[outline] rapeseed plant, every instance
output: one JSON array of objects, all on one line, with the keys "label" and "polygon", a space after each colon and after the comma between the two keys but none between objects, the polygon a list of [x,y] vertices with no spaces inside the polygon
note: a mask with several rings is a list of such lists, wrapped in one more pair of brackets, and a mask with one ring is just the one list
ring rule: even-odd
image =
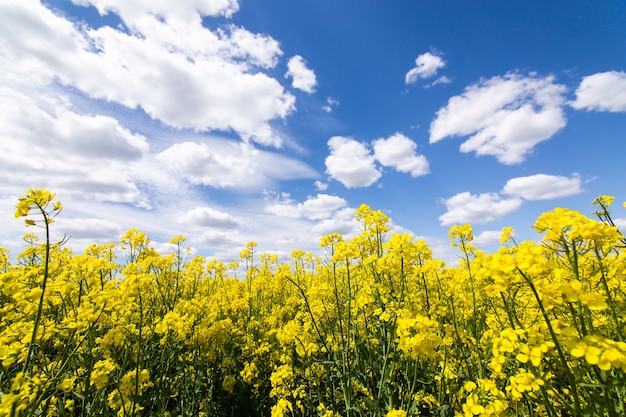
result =
[{"label": "rapeseed plant", "polygon": [[624,331],[626,304],[626,240],[616,227],[609,210],[614,197],[600,196],[595,200],[597,221],[570,209],[557,208],[540,216],[534,226],[542,236],[541,242],[516,241],[513,229],[503,228],[500,249],[487,255],[474,246],[471,225],[456,225],[449,231],[452,244],[460,250],[460,263],[454,267],[436,259],[426,243],[403,234],[389,234],[388,217],[364,205],[355,212],[362,232],[349,240],[335,233],[321,238],[324,258],[295,249],[287,261],[260,251],[254,241],[242,249],[239,262],[228,264],[192,255],[182,236],[172,238],[173,253],[162,255],[153,248],[147,234],[134,228],[125,233],[118,244],[92,245],[79,255],[50,240],[49,230],[62,207],[47,190],[32,189],[18,202],[15,215],[45,232],[45,241],[34,234],[25,235],[27,246],[12,265],[9,251],[0,249],[0,416],[238,416],[553,416],[622,415],[626,414],[626,343]]}]

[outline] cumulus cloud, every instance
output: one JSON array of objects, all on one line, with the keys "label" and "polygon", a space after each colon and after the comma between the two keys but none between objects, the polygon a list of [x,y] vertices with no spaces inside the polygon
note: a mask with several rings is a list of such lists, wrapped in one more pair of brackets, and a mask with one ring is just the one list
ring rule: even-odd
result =
[{"label": "cumulus cloud", "polygon": [[565,126],[566,122],[563,110],[565,87],[556,83],[553,76],[539,77],[533,74],[527,76],[511,73],[504,76],[497,76],[467,87],[461,95],[450,98],[446,106],[439,110],[430,126],[430,143],[435,143],[447,137],[462,136],[470,136],[459,148],[463,153],[474,152],[478,155],[493,155],[500,162],[508,165],[521,163],[537,144],[550,138]]},{"label": "cumulus cloud", "polygon": [[397,133],[387,138],[380,138],[372,141],[371,148],[365,143],[349,138],[338,136],[332,137],[328,142],[330,154],[326,159],[327,173],[332,178],[337,180],[349,188],[366,187],[375,183],[383,175],[378,165],[390,167],[399,172],[408,173],[413,177],[429,174],[429,165],[425,156],[416,153],[417,144],[401,133]]},{"label": "cumulus cloud", "polygon": [[626,112],[626,72],[609,71],[607,72],[597,73],[583,78],[583,79],[576,91],[576,99],[570,105],[576,109],[616,112]]},{"label": "cumulus cloud", "polygon": [[195,12],[208,16],[224,16],[229,17],[234,13],[238,11],[239,6],[237,0],[214,0],[210,1],[198,0],[187,0],[174,3],[149,0],[135,0],[131,2],[123,0],[71,0],[74,4],[86,6],[91,5],[97,9],[102,16],[111,12],[119,15],[126,19],[131,20],[140,16],[145,13],[153,14],[169,20],[178,19],[183,19],[187,20],[195,17]]},{"label": "cumulus cloud", "polygon": [[234,26],[212,31],[202,26],[201,16],[219,14],[228,16],[238,9],[237,3],[232,1],[209,2],[192,0],[176,5],[160,2],[86,1],[79,4],[93,4],[103,13],[117,13],[131,31],[105,26],[96,29],[77,25],[54,13],[35,0],[24,0],[3,8],[3,29],[0,33],[0,42],[4,46],[0,52],[0,59],[5,79],[25,85],[36,83],[44,85],[57,81],[63,85],[75,88],[93,98],[103,99],[132,108],[140,107],[153,118],[173,127],[201,130],[233,130],[245,139],[251,139],[266,145],[280,146],[282,139],[271,129],[270,121],[284,118],[295,110],[295,98],[284,89],[277,80],[259,70],[274,67],[282,53],[277,42],[269,36],[256,34]]},{"label": "cumulus cloud", "polygon": [[288,71],[285,75],[285,77],[292,77],[292,86],[297,89],[301,90],[308,93],[313,93],[317,84],[316,76],[314,72],[306,66],[306,61],[301,56],[297,55],[288,60]]},{"label": "cumulus cloud", "polygon": [[[446,63],[440,55],[436,53],[427,52],[417,57],[415,61],[416,66],[406,73],[405,78],[405,84],[411,84],[415,83],[420,79],[430,78],[436,74],[439,69],[444,67]],[[447,78],[441,81],[444,82]]]},{"label": "cumulus cloud", "polygon": [[264,208],[266,212],[282,217],[290,217],[294,218],[301,217],[311,220],[321,220],[331,218],[334,212],[347,206],[347,201],[340,197],[321,193],[314,196],[309,196],[303,203],[296,203],[288,197],[290,195],[283,195],[278,201],[273,201]]},{"label": "cumulus cloud", "polygon": [[582,192],[581,181],[580,177],[575,175],[571,177],[558,176],[541,174],[515,178],[508,180],[501,193],[515,197],[519,197],[529,201],[540,200],[545,200],[574,195]]},{"label": "cumulus cloud", "polygon": [[472,224],[483,224],[488,223],[504,216],[518,209],[522,204],[522,200],[518,198],[504,199],[496,193],[487,193],[476,195],[466,192],[462,192],[442,201],[447,208],[447,212],[439,217],[441,225],[446,226],[469,223]]},{"label": "cumulus cloud", "polygon": [[35,184],[41,187],[54,187],[56,191],[65,191],[67,195],[82,195],[89,193],[94,200],[129,203],[141,206],[149,206],[148,198],[140,189],[140,185],[133,174],[144,155],[150,149],[146,138],[131,132],[116,120],[107,116],[78,114],[67,107],[64,100],[44,95],[36,99],[9,87],[0,87],[0,160],[6,180],[3,187],[11,186],[11,191],[19,193]]},{"label": "cumulus cloud", "polygon": [[156,159],[165,165],[170,171],[179,175],[194,184],[206,185],[217,188],[233,187],[238,188],[248,188],[262,186],[273,180],[282,179],[309,178],[317,176],[316,172],[302,162],[269,152],[260,150],[247,143],[237,143],[213,139],[210,146],[205,143],[191,142],[185,142],[174,144],[157,155]]},{"label": "cumulus cloud", "polygon": [[391,167],[400,172],[406,173],[410,173],[412,177],[424,175],[429,173],[429,165],[425,156],[416,154],[417,143],[400,133],[396,133],[388,138],[383,138],[373,141],[374,156],[382,165]]},{"label": "cumulus cloud", "polygon": [[371,185],[377,181],[382,175],[379,169],[376,167],[375,158],[371,155],[369,147],[365,144],[350,138],[339,136],[334,136],[329,139],[328,144],[330,151],[330,155],[326,158],[325,163],[327,168],[326,172],[334,179],[340,182],[348,188],[366,187]]},{"label": "cumulus cloud", "polygon": [[478,245],[488,245],[495,244],[499,243],[502,233],[502,231],[492,230],[484,231],[474,237],[473,244]]},{"label": "cumulus cloud", "polygon": [[208,207],[197,207],[187,211],[180,216],[179,221],[181,223],[193,226],[198,226],[222,229],[230,229],[239,226],[240,222],[238,220],[228,213]]},{"label": "cumulus cloud", "polygon": [[446,213],[439,217],[441,224],[445,226],[464,223],[479,224],[488,223],[504,216],[518,209],[522,205],[524,200],[528,201],[545,200],[559,198],[582,193],[581,180],[577,174],[569,177],[541,174],[528,176],[513,178],[507,181],[500,193],[487,193],[476,195],[466,192],[459,193],[447,199],[441,200],[447,209]]},{"label": "cumulus cloud", "polygon": [[243,247],[244,243],[243,239],[239,235],[238,233],[230,230],[226,231],[222,230],[210,229],[201,233],[195,240],[198,243],[206,247],[219,249],[224,248],[232,248]]},{"label": "cumulus cloud", "polygon": [[332,233],[339,233],[346,239],[356,235],[359,233],[359,224],[354,215],[355,213],[355,208],[345,207],[347,208],[340,209],[335,212],[332,217],[317,222],[311,229],[312,233],[320,237]]},{"label": "cumulus cloud", "polygon": [[76,217],[69,219],[63,218],[62,216],[55,220],[55,226],[61,230],[72,240],[88,240],[91,244],[95,241],[104,242],[116,242],[123,233],[123,231],[120,225],[111,221],[93,217],[89,218],[80,217]]},{"label": "cumulus cloud", "polygon": [[347,201],[341,197],[325,194],[317,194],[317,196],[309,198],[298,206],[304,217],[314,220],[329,218],[331,214],[337,210],[347,206]]}]

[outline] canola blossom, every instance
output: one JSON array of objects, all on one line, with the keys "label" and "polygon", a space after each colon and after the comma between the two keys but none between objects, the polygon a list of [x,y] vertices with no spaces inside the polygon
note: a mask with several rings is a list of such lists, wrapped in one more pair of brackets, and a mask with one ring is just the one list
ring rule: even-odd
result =
[{"label": "canola blossom", "polygon": [[534,226],[542,240],[516,242],[512,228],[503,228],[501,247],[493,253],[480,252],[474,245],[471,225],[456,225],[450,231],[451,243],[459,249],[460,263],[452,266],[434,258],[426,242],[401,234],[390,234],[387,215],[363,205],[354,214],[361,225],[361,234],[348,240],[336,233],[321,238],[322,257],[294,249],[289,260],[280,262],[276,255],[259,252],[255,241],[243,248],[239,262],[230,264],[191,255],[182,236],[173,237],[174,253],[163,255],[154,250],[146,233],[131,228],[117,244],[91,245],[81,254],[49,240],[49,228],[63,207],[48,190],[32,189],[17,204],[15,216],[47,231],[43,242],[34,234],[26,234],[27,248],[13,260],[8,251],[0,248],[0,416],[388,416],[626,416],[626,240],[616,227],[608,211],[614,197],[602,196],[593,202],[599,207],[595,220],[571,209],[557,208],[540,216]]}]

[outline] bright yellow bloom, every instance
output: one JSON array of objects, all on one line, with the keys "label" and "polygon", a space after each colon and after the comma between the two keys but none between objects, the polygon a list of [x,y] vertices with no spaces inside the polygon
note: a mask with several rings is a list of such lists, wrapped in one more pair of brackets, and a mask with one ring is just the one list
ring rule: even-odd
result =
[{"label": "bright yellow bloom", "polygon": [[606,207],[607,207],[611,205],[615,198],[614,196],[602,195],[600,196],[599,196],[593,200],[593,204],[600,204]]},{"label": "bright yellow bloom", "polygon": [[118,369],[118,365],[109,359],[105,360],[101,360],[95,363],[93,370],[91,374],[91,378],[90,383],[98,389],[102,389],[106,386],[109,379],[109,375],[115,370]]},{"label": "bright yellow bloom", "polygon": [[392,409],[385,414],[385,417],[406,417],[406,411],[402,410]]}]

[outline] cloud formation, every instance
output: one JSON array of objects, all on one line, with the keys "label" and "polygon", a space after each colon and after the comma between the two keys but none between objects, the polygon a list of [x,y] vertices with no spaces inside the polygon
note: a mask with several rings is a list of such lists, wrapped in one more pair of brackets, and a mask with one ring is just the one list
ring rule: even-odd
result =
[{"label": "cloud formation", "polygon": [[480,246],[483,245],[489,245],[499,243],[503,231],[495,230],[482,231],[479,235],[474,237],[472,244]]},{"label": "cloud formation", "polygon": [[399,172],[408,173],[413,177],[429,174],[429,165],[425,156],[416,153],[417,144],[401,133],[397,133],[387,138],[380,138],[372,141],[373,155],[368,145],[350,138],[338,136],[333,137],[327,142],[331,153],[326,159],[327,174],[332,178],[339,181],[348,188],[366,187],[372,185],[382,176],[382,172],[378,164],[391,168]]},{"label": "cloud formation", "polygon": [[565,126],[566,122],[563,110],[565,87],[556,83],[553,76],[541,77],[532,74],[528,76],[511,73],[506,75],[493,77],[468,86],[462,94],[449,99],[447,105],[439,110],[430,126],[430,143],[435,143],[447,137],[462,136],[470,136],[459,148],[463,153],[474,152],[478,155],[488,155],[495,156],[499,162],[509,165],[521,163],[537,144],[550,138]]},{"label": "cloud formation", "polygon": [[317,82],[315,73],[307,67],[306,62],[300,55],[296,55],[288,61],[288,71],[285,75],[285,77],[292,77],[292,86],[297,89],[301,90],[310,94],[314,92]]},{"label": "cloud formation", "polygon": [[326,102],[327,104],[322,107],[322,110],[328,113],[330,113],[333,109],[335,107],[339,105],[340,104],[339,100],[336,99],[331,97],[327,97]]},{"label": "cloud formation", "polygon": [[156,159],[167,167],[169,171],[194,184],[206,185],[217,188],[249,188],[263,186],[274,180],[283,179],[306,178],[313,178],[317,176],[316,172],[303,162],[285,157],[281,155],[257,149],[250,144],[242,142],[238,143],[216,139],[212,139],[209,144],[194,142],[185,142],[174,144],[157,155]]},{"label": "cloud formation", "polygon": [[570,105],[576,109],[581,109],[593,111],[626,112],[626,72],[608,71],[584,77],[576,91],[576,99]]},{"label": "cloud formation", "polygon": [[483,224],[488,223],[504,216],[520,208],[522,204],[522,200],[518,198],[504,199],[496,193],[487,193],[476,195],[466,192],[462,192],[442,201],[447,208],[447,212],[439,217],[441,225],[448,226],[467,223],[474,224]]},{"label": "cloud formation", "polygon": [[348,188],[366,187],[371,185],[377,181],[382,175],[375,163],[375,158],[371,155],[369,147],[365,144],[350,138],[338,136],[334,136],[329,139],[328,144],[330,150],[330,154],[326,159],[327,173],[334,179],[340,182]]},{"label": "cloud formation", "polygon": [[[131,132],[115,119],[101,115],[84,115],[76,113],[61,99],[45,95],[39,97],[39,101],[26,94],[7,87],[0,87],[0,164],[3,168],[5,182],[4,187],[10,187],[12,192],[20,193],[36,184],[42,187],[55,186],[56,191],[66,191],[68,195],[84,195],[88,193],[94,200],[134,204],[138,206],[149,206],[148,198],[140,189],[140,178],[134,175],[144,168],[143,159],[149,148],[146,138]],[[163,187],[169,182],[164,179]],[[163,179],[159,174],[155,178]]]},{"label": "cloud formation", "polygon": [[98,10],[101,15],[112,13],[118,14],[126,20],[133,20],[147,13],[162,17],[167,20],[189,20],[196,17],[196,12],[206,16],[224,16],[229,17],[239,9],[239,5],[237,0],[214,0],[210,1],[200,0],[188,0],[174,3],[149,0],[135,0],[131,2],[124,0],[71,0],[75,4],[85,6],[92,5]]},{"label": "cloud formation", "polygon": [[581,181],[580,177],[575,175],[569,178],[567,177],[542,174],[538,174],[524,177],[519,177],[508,180],[501,193],[515,197],[519,197],[529,201],[542,200],[546,200],[574,195],[582,192]]},{"label": "cloud formation", "polygon": [[304,218],[311,220],[322,220],[331,218],[336,211],[344,208],[348,205],[346,200],[341,197],[320,193],[315,196],[309,196],[303,203],[295,203],[288,195],[283,195],[277,200],[273,201],[265,207],[265,211],[281,217]]},{"label": "cloud formation", "polygon": [[213,228],[220,229],[231,229],[240,225],[241,222],[228,213],[208,207],[201,207],[199,206],[195,208],[187,211],[182,214],[179,219],[179,222],[187,225]]},{"label": "cloud formation", "polygon": [[3,22],[7,25],[0,33],[0,42],[5,46],[0,53],[0,62],[5,70],[5,77],[16,83],[45,85],[57,81],[66,86],[75,88],[91,97],[117,103],[130,108],[140,107],[153,118],[173,127],[200,130],[232,130],[245,139],[251,139],[265,145],[280,146],[282,139],[271,129],[270,121],[284,118],[295,110],[295,98],[275,79],[262,71],[274,67],[282,54],[278,42],[266,35],[256,34],[232,25],[212,31],[202,26],[201,16],[219,14],[228,16],[237,10],[237,3],[232,1],[212,2],[190,1],[179,6],[165,5],[158,2],[84,1],[80,4],[93,4],[103,13],[117,13],[129,30],[104,26],[96,29],[78,25],[58,16],[35,0],[23,0],[3,9]]},{"label": "cloud formation", "polygon": [[[405,74],[405,84],[414,84],[420,79],[425,79],[434,76],[440,68],[443,68],[446,64],[445,60],[437,53],[427,52],[418,56],[415,61],[416,66]],[[446,79],[441,82],[445,82]]]},{"label": "cloud formation", "polygon": [[469,192],[462,192],[442,201],[448,211],[438,218],[443,226],[468,223],[483,224],[491,222],[519,209],[524,201],[531,201],[555,199],[574,195],[582,192],[580,176],[576,175],[569,177],[541,174],[514,178],[507,181],[500,193],[487,193],[474,195]]},{"label": "cloud formation", "polygon": [[372,142],[374,153],[374,158],[384,166],[391,167],[399,172],[408,173],[413,177],[425,175],[429,173],[429,165],[425,156],[416,154],[417,143],[400,133],[396,133],[388,138],[381,138]]}]

